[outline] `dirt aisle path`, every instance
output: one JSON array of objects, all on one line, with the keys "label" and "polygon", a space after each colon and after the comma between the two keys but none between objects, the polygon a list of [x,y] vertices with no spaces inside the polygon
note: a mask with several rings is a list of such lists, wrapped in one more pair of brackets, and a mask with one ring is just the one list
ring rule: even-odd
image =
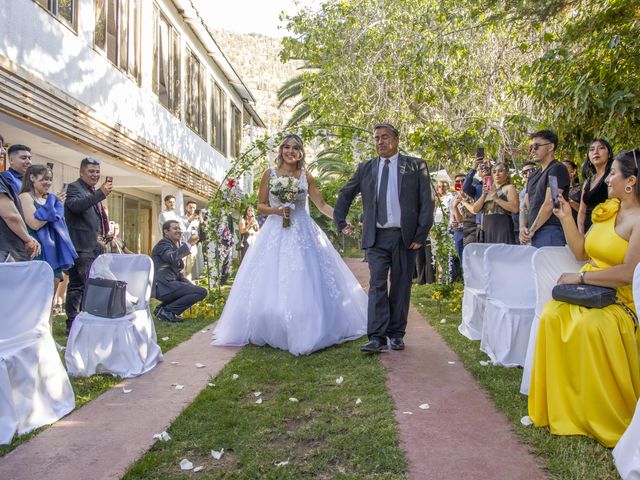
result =
[{"label": "dirt aisle path", "polygon": [[[399,424],[401,445],[406,452],[409,463],[409,478],[417,480],[473,479],[478,480],[530,480],[546,478],[540,466],[512,431],[506,418],[494,405],[486,393],[469,374],[455,354],[415,308],[410,307],[405,350],[381,354],[381,359],[388,371],[387,385],[396,404],[396,418]],[[357,260],[348,259],[348,264],[363,286],[368,287],[369,274],[367,264]],[[430,409],[422,410],[418,406],[428,403]]]}]

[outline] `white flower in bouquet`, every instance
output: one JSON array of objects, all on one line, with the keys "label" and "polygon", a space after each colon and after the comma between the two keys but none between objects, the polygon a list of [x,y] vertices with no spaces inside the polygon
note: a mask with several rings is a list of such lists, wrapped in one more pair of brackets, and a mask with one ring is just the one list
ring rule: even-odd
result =
[{"label": "white flower in bouquet", "polygon": [[[294,209],[295,207],[293,202],[298,191],[299,185],[299,179],[289,176],[275,176],[270,179],[269,185],[271,194],[273,195],[283,204],[281,208],[287,208]],[[290,218],[283,218],[283,227],[286,228],[290,226],[291,222]]]}]

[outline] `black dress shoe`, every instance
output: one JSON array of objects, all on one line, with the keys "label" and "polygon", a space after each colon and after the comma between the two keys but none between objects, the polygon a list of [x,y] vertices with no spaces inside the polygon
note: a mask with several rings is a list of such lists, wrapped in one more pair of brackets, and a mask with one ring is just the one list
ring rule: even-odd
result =
[{"label": "black dress shoe", "polygon": [[404,350],[405,346],[403,339],[399,338],[391,338],[390,341],[390,345],[392,350]]},{"label": "black dress shoe", "polygon": [[162,308],[162,304],[159,304],[154,308],[153,315],[157,317],[159,313],[161,308]]},{"label": "black dress shoe", "polygon": [[387,343],[374,338],[369,341],[361,346],[360,350],[364,352],[375,353],[388,352],[389,347],[388,347]]},{"label": "black dress shoe", "polygon": [[174,314],[161,308],[158,312],[157,317],[160,321],[161,320],[173,323],[179,323],[184,321],[185,320],[180,317],[178,317]]}]

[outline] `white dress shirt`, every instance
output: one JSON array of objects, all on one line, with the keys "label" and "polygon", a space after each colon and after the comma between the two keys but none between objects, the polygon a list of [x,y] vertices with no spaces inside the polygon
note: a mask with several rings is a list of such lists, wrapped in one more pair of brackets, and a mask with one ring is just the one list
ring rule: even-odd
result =
[{"label": "white dress shirt", "polygon": [[[379,228],[401,228],[401,213],[398,188],[398,153],[390,157],[388,182],[387,191],[387,223],[383,225],[377,224],[375,225]],[[377,187],[377,192],[379,192],[382,173],[385,163],[384,158],[380,157],[378,166]]]}]

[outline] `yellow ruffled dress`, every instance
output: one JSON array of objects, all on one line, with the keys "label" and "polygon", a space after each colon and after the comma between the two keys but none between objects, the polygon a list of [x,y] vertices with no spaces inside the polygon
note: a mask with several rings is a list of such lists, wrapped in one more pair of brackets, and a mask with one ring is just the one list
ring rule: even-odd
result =
[{"label": "yellow ruffled dress", "polygon": [[[551,300],[543,309],[536,343],[528,403],[529,415],[536,426],[550,426],[551,433],[559,435],[584,435],[594,438],[607,447],[614,447],[632,419],[640,393],[640,334],[635,328],[633,318],[620,306],[614,304],[601,309],[592,309]],[[615,232],[615,223],[620,204],[618,199],[611,199],[593,209],[593,224],[585,240],[585,250],[591,260],[581,270],[590,271],[603,269],[622,263],[629,244]],[[635,312],[631,284],[617,289],[617,298]]]}]

